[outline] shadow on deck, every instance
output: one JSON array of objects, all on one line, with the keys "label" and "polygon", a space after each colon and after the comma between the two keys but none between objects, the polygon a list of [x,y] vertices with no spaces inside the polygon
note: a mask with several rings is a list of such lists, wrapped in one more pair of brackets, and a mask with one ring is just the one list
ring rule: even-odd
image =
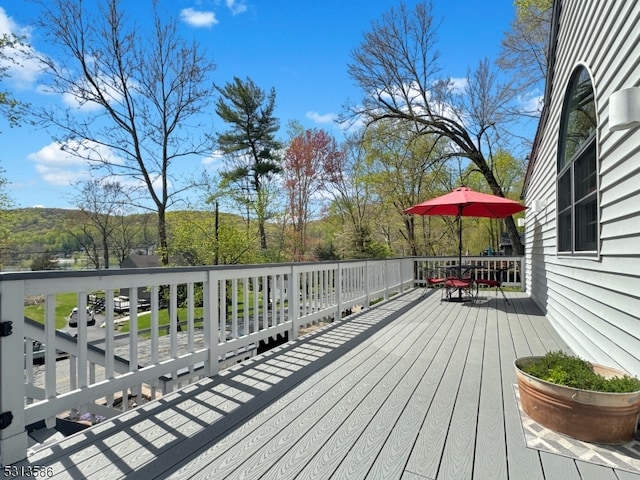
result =
[{"label": "shadow on deck", "polygon": [[528,478],[619,478],[627,473],[525,447],[522,425],[514,392],[513,360],[517,357],[567,347],[528,297],[519,293],[508,293],[511,305],[489,294],[474,304],[440,302],[439,291],[430,291],[423,299],[421,290],[414,290],[322,328],[201,381],[72,436],[32,454],[22,465],[52,466],[56,478],[257,478],[349,478],[401,479]]}]

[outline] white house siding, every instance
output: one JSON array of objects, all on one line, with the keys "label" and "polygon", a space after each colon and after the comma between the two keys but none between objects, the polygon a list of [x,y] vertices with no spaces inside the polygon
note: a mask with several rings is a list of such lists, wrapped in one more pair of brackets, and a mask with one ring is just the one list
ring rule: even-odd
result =
[{"label": "white house siding", "polygon": [[[640,127],[610,133],[608,117],[610,95],[621,88],[640,87],[640,2],[611,0],[588,1],[582,0],[561,1],[554,69],[550,77],[551,85],[546,122],[542,122],[532,159],[533,165],[525,190],[525,202],[531,207],[526,216],[526,286],[532,297],[575,352],[591,360],[623,368],[636,375],[640,375]],[[600,249],[598,258],[558,256],[556,248],[556,167],[559,125],[564,96],[570,76],[578,64],[584,64],[591,73],[594,86],[598,119],[597,138],[600,205]]]}]

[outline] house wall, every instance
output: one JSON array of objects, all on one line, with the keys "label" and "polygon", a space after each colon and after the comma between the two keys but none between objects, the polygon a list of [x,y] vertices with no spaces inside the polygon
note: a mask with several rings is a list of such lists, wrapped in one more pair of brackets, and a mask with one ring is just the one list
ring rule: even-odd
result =
[{"label": "house wall", "polygon": [[[636,375],[640,375],[640,215],[640,127],[617,131],[609,131],[609,96],[617,90],[640,85],[640,2],[607,0],[593,1],[570,0],[561,2],[554,63],[548,93],[546,119],[541,125],[531,161],[533,166],[525,188],[525,202],[530,207],[526,216],[526,288],[576,354],[594,361],[620,367]],[[556,168],[559,126],[564,97],[570,75],[578,64],[584,64],[591,73],[594,86],[598,119],[597,138],[599,178],[600,226],[600,248],[598,257],[560,256],[556,251]]]}]

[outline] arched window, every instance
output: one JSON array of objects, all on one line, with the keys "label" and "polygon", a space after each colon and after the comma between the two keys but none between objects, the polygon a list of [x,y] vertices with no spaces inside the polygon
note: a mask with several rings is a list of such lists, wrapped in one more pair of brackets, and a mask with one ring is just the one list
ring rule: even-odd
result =
[{"label": "arched window", "polygon": [[570,254],[577,253],[597,253],[598,241],[598,192],[596,150],[596,131],[597,123],[594,91],[590,75],[585,67],[580,66],[574,72],[570,80],[566,94],[561,118],[558,150],[557,179],[557,214],[558,252]]}]

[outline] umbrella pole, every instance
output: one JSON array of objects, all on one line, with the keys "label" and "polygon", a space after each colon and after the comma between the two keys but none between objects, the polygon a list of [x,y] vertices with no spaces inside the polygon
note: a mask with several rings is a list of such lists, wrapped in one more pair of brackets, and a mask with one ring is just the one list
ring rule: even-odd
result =
[{"label": "umbrella pole", "polygon": [[[458,265],[460,270],[461,270],[462,261],[462,216],[458,216],[458,224],[459,244],[459,261]],[[459,272],[461,275],[461,271]]]},{"label": "umbrella pole", "polygon": [[[461,279],[462,277],[462,214],[461,216],[462,207],[460,207],[460,213],[458,217],[458,223],[459,245],[459,252],[458,273],[458,278]],[[462,292],[463,291],[459,290],[459,297],[462,298]]]}]

